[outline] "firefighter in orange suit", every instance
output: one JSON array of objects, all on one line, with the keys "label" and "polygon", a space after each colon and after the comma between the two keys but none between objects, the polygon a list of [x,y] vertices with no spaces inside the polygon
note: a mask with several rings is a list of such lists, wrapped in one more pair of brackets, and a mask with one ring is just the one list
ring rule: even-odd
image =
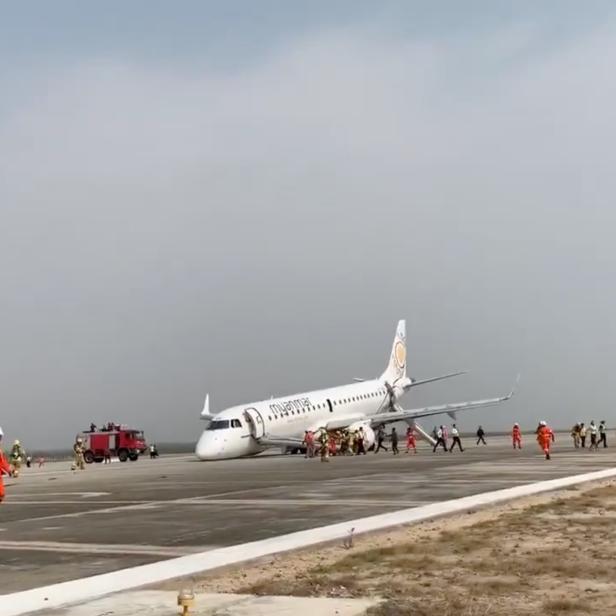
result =
[{"label": "firefighter in orange suit", "polygon": [[551,445],[555,439],[554,434],[552,430],[545,421],[541,421],[537,436],[537,440],[541,449],[545,454],[546,459],[549,460],[550,458],[550,451]]},{"label": "firefighter in orange suit", "polygon": [[[1,449],[0,450],[0,503],[4,500],[5,492],[2,477],[3,474],[12,475],[12,468],[5,457]],[[4,434],[2,428],[0,428],[0,447]]]},{"label": "firefighter in orange suit", "polygon": [[522,448],[521,439],[521,431],[520,427],[518,423],[515,423],[512,430],[513,448],[516,449],[520,449]]}]

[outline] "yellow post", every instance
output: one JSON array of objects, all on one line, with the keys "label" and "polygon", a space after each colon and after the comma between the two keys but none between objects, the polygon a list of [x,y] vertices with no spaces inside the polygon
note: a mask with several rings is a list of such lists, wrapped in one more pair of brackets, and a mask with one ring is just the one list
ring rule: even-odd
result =
[{"label": "yellow post", "polygon": [[188,589],[183,589],[178,593],[177,603],[182,609],[182,616],[188,616],[190,609],[194,607],[195,600],[195,596],[193,591]]}]

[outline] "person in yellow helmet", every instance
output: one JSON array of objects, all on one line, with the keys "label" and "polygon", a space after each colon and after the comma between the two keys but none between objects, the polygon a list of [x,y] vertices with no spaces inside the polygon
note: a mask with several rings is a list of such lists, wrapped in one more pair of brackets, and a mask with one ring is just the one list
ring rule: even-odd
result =
[{"label": "person in yellow helmet", "polygon": [[72,467],[74,471],[75,469],[84,470],[85,466],[84,449],[82,439],[78,437],[73,447],[74,455],[74,462]]},{"label": "person in yellow helmet", "polygon": [[18,477],[20,473],[21,466],[25,458],[25,451],[22,446],[19,440],[15,440],[11,450],[10,457],[10,462],[13,467],[13,476]]}]

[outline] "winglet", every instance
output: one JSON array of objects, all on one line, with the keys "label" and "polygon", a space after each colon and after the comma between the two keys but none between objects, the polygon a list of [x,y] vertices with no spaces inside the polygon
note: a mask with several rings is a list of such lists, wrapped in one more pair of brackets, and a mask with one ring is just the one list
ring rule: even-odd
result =
[{"label": "winglet", "polygon": [[515,383],[510,392],[506,398],[509,399],[513,397],[517,392],[521,376],[520,372],[519,374],[518,372]]}]

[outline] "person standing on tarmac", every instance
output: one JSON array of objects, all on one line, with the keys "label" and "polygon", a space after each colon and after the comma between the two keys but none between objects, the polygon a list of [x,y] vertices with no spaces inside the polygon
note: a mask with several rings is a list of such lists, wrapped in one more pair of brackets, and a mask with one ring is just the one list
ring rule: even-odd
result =
[{"label": "person standing on tarmac", "polygon": [[577,450],[580,446],[580,424],[576,423],[573,427],[570,434],[573,440],[574,446]]},{"label": "person standing on tarmac", "polygon": [[590,450],[598,451],[598,429],[594,421],[595,420],[591,420],[588,430],[590,437]]},{"label": "person standing on tarmac", "polygon": [[607,433],[606,422],[607,421],[603,420],[600,422],[599,429],[599,437],[600,435],[599,443],[603,443],[603,448],[607,448]]},{"label": "person standing on tarmac", "polygon": [[4,499],[5,495],[5,491],[2,476],[4,474],[8,475],[12,475],[13,469],[6,459],[3,452],[1,448],[4,432],[0,426],[0,504]]},{"label": "person standing on tarmac", "polygon": [[445,448],[448,449],[449,445],[448,440],[449,435],[448,430],[446,425],[442,425],[444,426],[439,426],[441,427],[443,440],[445,444]]},{"label": "person standing on tarmac", "polygon": [[84,448],[82,442],[82,438],[78,437],[73,447],[74,457],[74,461],[72,466],[74,471],[76,469],[83,470],[85,469]]},{"label": "person standing on tarmac", "polygon": [[329,462],[329,437],[326,429],[322,429],[319,436],[320,450],[320,458],[321,462]]},{"label": "person standing on tarmac", "polygon": [[540,447],[545,454],[546,460],[551,460],[550,451],[551,445],[555,440],[554,434],[552,430],[545,421],[540,421],[539,428],[537,436],[537,440]]},{"label": "person standing on tarmac", "polygon": [[485,437],[485,432],[481,425],[480,425],[477,430],[476,434],[477,438],[477,441],[476,446],[477,444],[478,446],[481,441],[484,445],[487,445],[487,443],[484,437]]},{"label": "person standing on tarmac", "polygon": [[310,458],[314,457],[314,435],[312,431],[306,430],[304,437],[304,444],[306,447],[306,452],[305,457]]},{"label": "person standing on tarmac", "polygon": [[392,429],[391,436],[391,442],[392,452],[395,456],[399,454],[398,443],[398,435],[396,430],[394,426]]},{"label": "person standing on tarmac", "polygon": [[13,477],[17,478],[19,476],[22,464],[25,460],[25,451],[21,444],[19,440],[15,440],[11,450],[10,457],[10,462],[13,468]]},{"label": "person standing on tarmac", "polygon": [[[385,434],[384,426],[382,424],[377,430],[376,438],[377,442],[377,445],[374,452],[376,455],[382,448],[384,451],[388,451],[388,448],[384,446]],[[393,448],[393,442],[392,445]]]},{"label": "person standing on tarmac", "polygon": [[580,425],[579,433],[581,446],[583,448],[585,448],[587,429],[583,421]]},{"label": "person standing on tarmac", "polygon": [[452,452],[456,444],[457,444],[461,453],[465,450],[462,447],[460,438],[459,431],[456,426],[456,424],[452,424],[451,434],[452,438],[452,443],[449,449],[450,454]]},{"label": "person standing on tarmac", "polygon": [[412,448],[417,455],[416,441],[416,437],[415,436],[413,426],[408,426],[406,433],[406,440],[407,444],[406,448],[406,452],[409,453]]},{"label": "person standing on tarmac", "polygon": [[441,425],[437,430],[436,433],[436,441],[433,447],[433,453],[435,453],[439,445],[442,445],[445,452],[447,452],[448,451],[447,446],[443,437],[443,430]]},{"label": "person standing on tarmac", "polygon": [[336,456],[337,454],[337,443],[336,436],[334,432],[331,432],[329,435],[328,448],[329,446],[329,455],[332,456]]},{"label": "person standing on tarmac", "polygon": [[357,434],[357,455],[361,454],[366,455],[365,444],[365,434],[363,428],[364,427],[360,427]]},{"label": "person standing on tarmac", "polygon": [[522,449],[521,438],[521,431],[520,427],[518,423],[514,423],[513,429],[512,431],[513,449]]}]

